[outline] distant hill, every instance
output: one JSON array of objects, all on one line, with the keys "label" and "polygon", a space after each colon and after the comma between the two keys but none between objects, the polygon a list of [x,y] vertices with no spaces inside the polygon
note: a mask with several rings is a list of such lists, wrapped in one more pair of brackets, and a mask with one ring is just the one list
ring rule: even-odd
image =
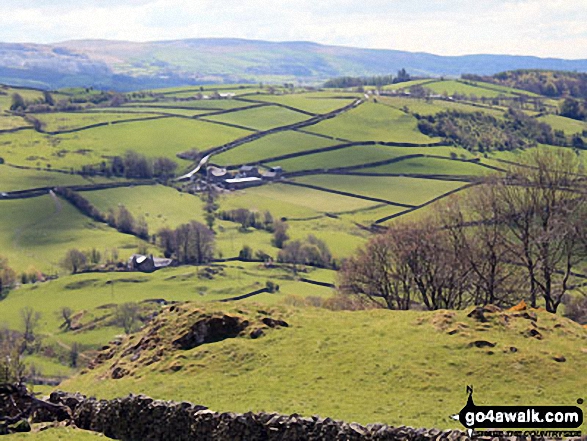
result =
[{"label": "distant hill", "polygon": [[458,76],[464,73],[480,75],[492,75],[499,72],[517,69],[542,69],[587,72],[587,60],[569,60],[524,56],[490,55],[442,56],[425,53],[416,53],[393,50],[381,50],[322,45],[309,42],[271,42],[236,39],[188,39],[182,40],[137,43],[124,41],[92,40],[69,41],[50,45],[0,43],[0,82],[44,88],[83,86],[128,90],[192,84],[258,82],[298,82],[316,85],[330,78],[345,75],[356,76],[394,74],[403,67],[412,75],[429,76]]}]

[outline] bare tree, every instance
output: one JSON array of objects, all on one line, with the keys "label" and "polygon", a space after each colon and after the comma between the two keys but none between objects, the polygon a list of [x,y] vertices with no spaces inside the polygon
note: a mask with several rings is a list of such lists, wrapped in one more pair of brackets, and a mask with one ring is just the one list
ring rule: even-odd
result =
[{"label": "bare tree", "polygon": [[79,250],[74,248],[69,250],[61,263],[61,266],[68,270],[73,274],[75,274],[82,270],[86,268],[87,262],[87,257],[84,253]]},{"label": "bare tree", "polygon": [[506,178],[495,181],[495,197],[499,201],[501,222],[507,227],[506,244],[510,249],[515,263],[524,267],[528,275],[530,302],[536,308],[538,296],[544,300],[546,309],[551,312],[556,312],[564,296],[572,286],[573,270],[586,257],[585,224],[587,218],[584,179],[581,175],[582,169],[580,162],[574,153],[560,149],[555,153],[548,151],[536,151],[530,158],[527,164],[511,167]]},{"label": "bare tree", "polygon": [[139,314],[140,310],[138,304],[133,302],[128,302],[117,306],[115,314],[115,321],[117,325],[123,328],[126,334],[130,334],[133,330],[139,318]]},{"label": "bare tree", "polygon": [[59,327],[65,330],[65,331],[69,331],[71,329],[72,323],[73,310],[71,308],[67,307],[62,307],[59,311],[59,316],[63,319],[63,323]]},{"label": "bare tree", "polygon": [[21,322],[23,330],[23,351],[30,347],[35,340],[41,314],[32,308],[28,306],[21,309],[20,312]]}]

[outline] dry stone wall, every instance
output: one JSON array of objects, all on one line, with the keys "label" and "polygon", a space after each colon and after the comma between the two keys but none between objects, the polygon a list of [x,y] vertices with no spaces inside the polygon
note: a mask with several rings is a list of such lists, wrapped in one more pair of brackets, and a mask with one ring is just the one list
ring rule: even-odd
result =
[{"label": "dry stone wall", "polygon": [[390,427],[379,423],[366,426],[316,417],[303,417],[294,414],[289,416],[272,413],[247,413],[243,414],[214,412],[204,407],[185,402],[180,403],[154,400],[144,396],[133,396],[108,401],[88,398],[82,395],[54,392],[50,397],[50,402],[67,406],[71,411],[73,421],[78,428],[102,433],[110,438],[127,441],[201,441],[273,441],[331,440],[344,441],[374,440],[381,441],[412,440],[416,441],[433,440],[469,440],[464,432],[456,430],[441,431],[436,429],[416,429],[408,427]]}]

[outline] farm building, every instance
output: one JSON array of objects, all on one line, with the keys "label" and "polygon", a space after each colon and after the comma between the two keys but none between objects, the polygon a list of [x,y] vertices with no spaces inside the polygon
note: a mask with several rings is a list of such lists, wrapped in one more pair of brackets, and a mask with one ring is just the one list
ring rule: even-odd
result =
[{"label": "farm building", "polygon": [[225,168],[221,168],[213,166],[209,166],[206,171],[207,171],[207,176],[210,181],[215,182],[220,182],[229,177],[230,176]]},{"label": "farm building", "polygon": [[244,165],[239,168],[238,175],[238,177],[243,178],[255,177],[260,178],[261,176],[259,169],[256,166]]},{"label": "farm building", "polygon": [[137,271],[150,273],[162,268],[169,267],[172,263],[172,259],[160,258],[156,258],[151,255],[147,256],[138,254],[133,254],[129,259],[127,267],[131,271]]},{"label": "farm building", "polygon": [[241,177],[237,178],[225,179],[224,182],[228,188],[232,190],[245,188],[255,186],[261,185],[264,181],[259,177]]}]

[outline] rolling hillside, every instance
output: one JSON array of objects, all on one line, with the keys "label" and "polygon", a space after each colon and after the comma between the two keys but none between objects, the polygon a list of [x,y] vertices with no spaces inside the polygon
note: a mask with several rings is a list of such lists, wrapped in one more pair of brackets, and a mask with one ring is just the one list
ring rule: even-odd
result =
[{"label": "rolling hillside", "polygon": [[514,69],[551,69],[587,72],[587,60],[544,59],[535,57],[496,55],[441,56],[425,53],[415,53],[393,50],[378,50],[322,45],[309,42],[274,42],[232,39],[189,39],[182,40],[138,43],[121,41],[93,40],[68,41],[51,45],[27,44],[0,44],[0,83],[23,85],[54,89],[59,87],[78,86],[129,90],[191,84],[252,82],[295,82],[316,84],[332,77],[347,75],[360,76],[395,73],[403,67],[414,76],[458,76],[465,73],[487,75]]}]

